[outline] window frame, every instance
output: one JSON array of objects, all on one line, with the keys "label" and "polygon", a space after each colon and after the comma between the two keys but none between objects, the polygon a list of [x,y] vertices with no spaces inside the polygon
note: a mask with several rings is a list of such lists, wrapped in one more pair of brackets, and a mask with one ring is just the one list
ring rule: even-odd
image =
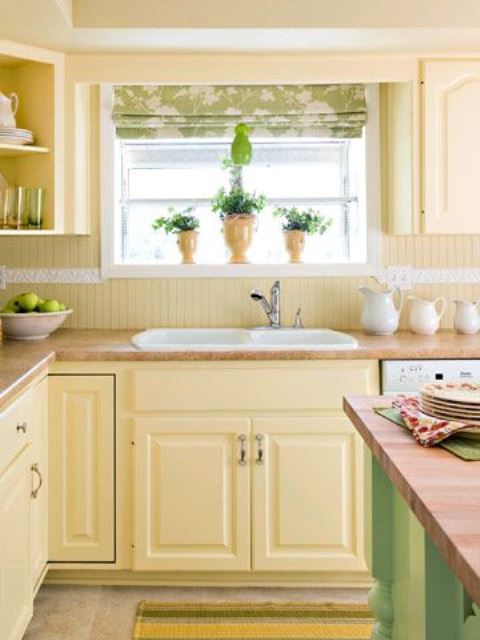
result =
[{"label": "window frame", "polygon": [[291,264],[287,263],[271,264],[215,264],[211,265],[199,264],[189,265],[175,264],[164,265],[118,264],[115,260],[115,245],[120,228],[116,221],[117,204],[114,197],[118,190],[119,171],[115,171],[115,147],[116,143],[114,127],[111,118],[113,93],[111,84],[102,84],[100,88],[100,156],[101,200],[100,204],[101,220],[101,275],[103,279],[116,278],[232,278],[264,277],[312,277],[335,276],[371,276],[381,267],[380,160],[379,86],[375,84],[366,84],[368,116],[365,132],[366,168],[367,257],[367,261],[363,263],[311,264]]}]

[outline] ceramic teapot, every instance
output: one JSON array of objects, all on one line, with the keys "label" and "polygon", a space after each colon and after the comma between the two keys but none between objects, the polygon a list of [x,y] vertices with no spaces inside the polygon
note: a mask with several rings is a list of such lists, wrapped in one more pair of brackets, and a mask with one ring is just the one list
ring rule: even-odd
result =
[{"label": "ceramic teapot", "polygon": [[361,325],[365,332],[369,334],[380,335],[392,335],[398,328],[403,299],[402,293],[399,288],[394,288],[385,292],[379,292],[367,287],[360,287],[359,290],[365,297],[361,316]]},{"label": "ceramic teapot", "polygon": [[454,300],[456,307],[453,324],[456,331],[461,334],[476,334],[480,327],[480,317],[477,310],[477,307],[480,302],[480,300],[475,303],[463,300]]},{"label": "ceramic teapot", "polygon": [[18,97],[15,93],[12,93],[8,96],[0,92],[0,127],[4,127],[15,128],[16,124],[15,116],[17,111],[19,102]]},{"label": "ceramic teapot", "polygon": [[[412,332],[423,335],[432,335],[438,330],[440,322],[446,308],[446,300],[442,297],[438,297],[432,301],[419,298],[412,296],[408,296],[411,303],[409,318],[409,327]],[[437,309],[438,304],[439,308]]]}]

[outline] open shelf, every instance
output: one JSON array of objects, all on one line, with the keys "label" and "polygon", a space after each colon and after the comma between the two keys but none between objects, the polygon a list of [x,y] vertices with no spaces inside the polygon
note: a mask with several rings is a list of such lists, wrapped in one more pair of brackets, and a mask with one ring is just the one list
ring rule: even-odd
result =
[{"label": "open shelf", "polygon": [[49,229],[0,229],[0,236],[42,236],[61,235],[61,232],[55,230]]},{"label": "open shelf", "polygon": [[27,155],[38,154],[42,154],[49,153],[49,148],[45,147],[30,145],[22,145],[4,144],[0,143],[0,157],[8,157],[13,158]]},{"label": "open shelf", "polygon": [[45,193],[43,222],[45,227],[39,230],[31,229],[14,229],[0,230],[0,237],[13,236],[18,237],[60,235],[71,231],[70,222],[65,225],[64,198],[64,67],[65,57],[62,53],[0,40],[0,91],[6,95],[14,93],[18,96],[19,104],[16,116],[16,127],[33,132],[36,144],[9,144],[7,139],[0,140],[0,172],[8,184],[33,188],[43,188]]}]

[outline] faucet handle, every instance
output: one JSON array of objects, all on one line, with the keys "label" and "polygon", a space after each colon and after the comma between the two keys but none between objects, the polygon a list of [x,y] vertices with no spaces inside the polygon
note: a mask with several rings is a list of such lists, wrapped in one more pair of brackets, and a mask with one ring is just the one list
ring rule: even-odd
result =
[{"label": "faucet handle", "polygon": [[301,316],[301,307],[299,307],[296,312],[293,325],[292,325],[294,329],[303,329],[304,327]]}]

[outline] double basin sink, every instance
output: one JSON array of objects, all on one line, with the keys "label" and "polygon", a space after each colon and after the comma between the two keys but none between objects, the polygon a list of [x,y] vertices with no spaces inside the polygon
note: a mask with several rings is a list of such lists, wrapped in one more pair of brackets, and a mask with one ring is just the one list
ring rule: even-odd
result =
[{"label": "double basin sink", "polygon": [[332,350],[355,349],[358,345],[357,341],[351,336],[347,334],[328,329],[214,329],[189,328],[187,329],[149,329],[135,335],[132,339],[132,344],[140,350],[149,351],[230,351],[253,350]]}]

